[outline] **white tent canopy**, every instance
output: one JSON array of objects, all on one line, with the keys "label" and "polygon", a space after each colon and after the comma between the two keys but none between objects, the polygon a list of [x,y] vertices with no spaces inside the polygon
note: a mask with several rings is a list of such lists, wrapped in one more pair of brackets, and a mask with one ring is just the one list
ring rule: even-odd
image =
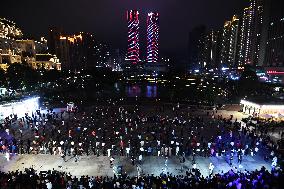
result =
[{"label": "white tent canopy", "polygon": [[25,113],[32,114],[30,113],[34,112],[39,109],[39,97],[31,97],[33,98],[26,99],[21,101],[8,103],[1,105],[0,106],[0,119],[3,119],[9,116],[14,114],[20,117],[24,117],[25,115]]},{"label": "white tent canopy", "polygon": [[263,103],[261,104],[246,100],[241,100],[240,104],[243,105],[243,112],[247,114],[255,116],[256,115],[260,117],[267,118],[267,119],[270,118],[274,117],[279,118],[284,118],[284,105],[275,103],[276,104],[268,103]]}]

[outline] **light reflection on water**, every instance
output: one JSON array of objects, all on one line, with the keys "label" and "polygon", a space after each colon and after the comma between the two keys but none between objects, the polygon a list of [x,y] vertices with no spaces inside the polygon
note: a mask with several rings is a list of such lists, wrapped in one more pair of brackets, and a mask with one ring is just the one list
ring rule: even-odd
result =
[{"label": "light reflection on water", "polygon": [[125,86],[125,90],[127,98],[128,97],[140,97],[155,98],[157,97],[157,93],[158,89],[156,85],[146,85],[140,86],[137,84],[133,84],[135,85],[129,85]]},{"label": "light reflection on water", "polygon": [[126,93],[127,97],[140,97],[141,95],[141,87],[137,85],[133,85],[129,86],[126,86]]},{"label": "light reflection on water", "polygon": [[146,96],[148,98],[156,98],[157,96],[157,86],[156,85],[152,86],[151,85],[147,85]]}]

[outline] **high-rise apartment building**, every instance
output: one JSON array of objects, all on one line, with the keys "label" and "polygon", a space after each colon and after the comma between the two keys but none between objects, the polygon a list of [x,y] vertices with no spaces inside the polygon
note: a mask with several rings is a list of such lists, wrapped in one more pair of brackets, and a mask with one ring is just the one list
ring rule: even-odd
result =
[{"label": "high-rise apartment building", "polygon": [[247,8],[245,8],[243,14],[242,19],[240,40],[239,43],[240,43],[239,46],[240,46],[239,53],[238,65],[244,65],[248,56],[250,48],[249,47],[250,43],[248,42],[250,41],[249,38],[251,31],[250,33],[251,25],[251,18],[250,20],[251,8],[249,7]]},{"label": "high-rise apartment building", "polygon": [[221,40],[222,36],[220,31],[217,30],[217,31],[212,30],[208,33],[207,33],[203,39],[203,41],[201,44],[203,45],[201,53],[201,58],[199,61],[204,68],[216,68],[220,67],[220,60],[221,44]]},{"label": "high-rise apartment building", "polygon": [[260,50],[261,38],[263,19],[263,0],[251,0],[250,2],[250,6],[244,9],[243,17],[242,18],[240,46],[239,53],[239,59],[238,61],[239,65],[243,65],[247,64],[256,65],[258,64],[259,54]]},{"label": "high-rise apartment building", "polygon": [[229,53],[230,39],[231,33],[230,35],[231,28],[230,30],[231,26],[231,22],[230,21],[226,21],[223,28],[222,41],[221,58],[221,64],[225,65],[229,65]]},{"label": "high-rise apartment building", "polygon": [[231,21],[230,35],[229,46],[229,52],[228,57],[229,65],[232,66],[237,66],[238,43],[239,37],[239,18],[235,15],[234,15]]},{"label": "high-rise apartment building", "polygon": [[191,69],[196,69],[202,67],[203,63],[202,59],[201,61],[203,54],[204,38],[206,34],[206,27],[204,26],[198,26],[193,29],[193,30],[189,32],[188,41],[188,52],[189,62],[188,69],[193,70]]},{"label": "high-rise apartment building", "polygon": [[263,49],[262,54],[265,57],[263,62],[260,61],[260,65],[268,67],[284,67],[284,1],[282,0],[268,0],[265,7],[264,12],[265,10],[265,23],[264,30],[267,30],[267,33],[264,32],[263,37],[265,44],[264,42],[265,47],[262,46]]},{"label": "high-rise apartment building", "polygon": [[223,28],[222,40],[221,59],[221,64],[231,67],[233,67],[237,65],[237,52],[238,48],[239,28],[239,18],[235,15],[234,15],[231,21],[226,21]]}]

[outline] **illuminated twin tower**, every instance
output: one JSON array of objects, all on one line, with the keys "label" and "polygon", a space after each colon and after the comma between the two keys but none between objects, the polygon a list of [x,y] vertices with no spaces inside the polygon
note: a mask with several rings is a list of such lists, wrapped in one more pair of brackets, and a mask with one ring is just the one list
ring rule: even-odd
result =
[{"label": "illuminated twin tower", "polygon": [[[127,55],[126,60],[130,61],[132,64],[136,64],[141,61],[139,57],[140,53],[139,40],[139,12],[136,10],[129,10],[131,11],[127,11],[128,31],[128,44]],[[151,12],[152,13],[148,13],[147,20],[147,62],[150,63],[157,63],[158,61],[159,47],[159,15],[160,14]]]}]

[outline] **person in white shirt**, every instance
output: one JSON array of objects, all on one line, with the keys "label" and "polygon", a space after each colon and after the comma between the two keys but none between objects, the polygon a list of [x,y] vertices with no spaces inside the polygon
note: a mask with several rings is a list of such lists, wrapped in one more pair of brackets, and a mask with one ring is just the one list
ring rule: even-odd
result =
[{"label": "person in white shirt", "polygon": [[275,156],[272,161],[272,164],[271,165],[273,170],[277,165],[277,157]]},{"label": "person in white shirt", "polygon": [[259,149],[257,148],[259,147],[255,147],[255,153],[257,153]]},{"label": "person in white shirt", "polygon": [[143,157],[141,153],[138,158],[140,165],[142,163],[142,159]]},{"label": "person in white shirt", "polygon": [[129,157],[130,152],[130,148],[128,146],[126,149],[126,156]]},{"label": "person in white shirt", "polygon": [[111,155],[111,149],[107,149],[108,157],[112,156]]},{"label": "person in white shirt", "polygon": [[179,146],[176,146],[176,157],[179,153]]},{"label": "person in white shirt", "polygon": [[165,156],[168,156],[168,147],[165,147]]},{"label": "person in white shirt", "polygon": [[162,147],[161,150],[161,154],[163,157],[164,154],[164,150],[165,152],[164,147]]},{"label": "person in white shirt", "polygon": [[211,162],[209,165],[209,174],[212,175],[214,167],[214,166]]},{"label": "person in white shirt", "polygon": [[112,156],[110,159],[110,168],[114,167],[113,166],[114,158]]},{"label": "person in white shirt", "polygon": [[173,148],[169,147],[169,150],[168,153],[169,151],[168,156],[170,156],[172,155],[172,149]]},{"label": "person in white shirt", "polygon": [[8,162],[9,160],[10,162],[10,153],[7,151],[5,156]]},{"label": "person in white shirt", "polygon": [[137,164],[137,169],[138,179],[140,177],[141,169]]},{"label": "person in white shirt", "polygon": [[254,156],[254,152],[253,149],[249,149],[251,150],[251,156]]},{"label": "person in white shirt", "polygon": [[94,177],[90,178],[88,184],[89,182],[89,188],[92,188],[94,186],[93,183],[93,178]]},{"label": "person in white shirt", "polygon": [[193,163],[192,169],[196,169],[197,167],[196,163]]},{"label": "person in white shirt", "polygon": [[168,157],[166,157],[165,164],[166,169],[168,165]]},{"label": "person in white shirt", "polygon": [[52,183],[49,181],[47,181],[46,185],[47,189],[52,189]]}]

